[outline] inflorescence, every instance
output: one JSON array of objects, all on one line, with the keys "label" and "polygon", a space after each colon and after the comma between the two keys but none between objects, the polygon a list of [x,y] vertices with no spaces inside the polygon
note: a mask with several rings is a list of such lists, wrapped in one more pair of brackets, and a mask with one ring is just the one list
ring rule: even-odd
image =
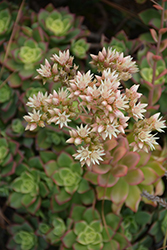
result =
[{"label": "inflorescence", "polygon": [[[138,70],[136,62],[132,61],[132,57],[128,56],[124,57],[123,53],[120,53],[110,48],[104,49],[96,55],[91,55],[92,59],[90,63],[97,68],[101,75],[93,75],[90,70],[86,73],[81,73],[73,62],[73,57],[71,57],[68,50],[64,52],[59,52],[59,56],[55,54],[51,57],[52,65],[45,59],[45,65],[41,65],[41,68],[37,70],[38,74],[37,79],[42,79],[44,84],[48,79],[62,83],[62,88],[57,91],[53,90],[53,94],[44,94],[40,92],[29,99],[27,105],[33,110],[23,117],[28,123],[26,130],[33,130],[38,127],[45,127],[45,125],[53,123],[60,126],[60,128],[67,127],[69,131],[70,138],[66,142],[75,144],[78,148],[76,154],[74,154],[75,159],[80,160],[82,166],[86,163],[89,167],[93,164],[99,164],[103,159],[105,152],[103,147],[104,141],[108,139],[117,138],[119,134],[125,134],[125,130],[128,126],[129,119],[133,118],[135,122],[133,132],[134,141],[131,144],[134,151],[142,150],[147,151],[155,149],[156,141],[157,137],[151,133],[155,130],[161,133],[166,126],[159,113],[155,114],[149,118],[144,118],[145,109],[147,105],[140,102],[140,98],[142,94],[137,92],[139,85],[134,85],[129,89],[123,89],[120,80],[126,81],[130,79]],[[80,118],[84,123],[74,129],[69,126],[70,121]]]}]

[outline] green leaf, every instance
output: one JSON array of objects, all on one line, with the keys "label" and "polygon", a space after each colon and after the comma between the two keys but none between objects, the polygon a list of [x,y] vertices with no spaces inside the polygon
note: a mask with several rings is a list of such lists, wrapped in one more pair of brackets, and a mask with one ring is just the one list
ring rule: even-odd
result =
[{"label": "green leaf", "polygon": [[97,210],[92,207],[88,208],[87,208],[84,213],[83,215],[83,219],[89,224],[93,221],[95,220],[99,220],[100,218],[100,216]]},{"label": "green leaf", "polygon": [[11,88],[17,88],[21,86],[22,82],[21,78],[19,77],[18,73],[12,73],[9,77],[8,79],[9,85]]},{"label": "green leaf", "polygon": [[56,171],[52,176],[53,181],[59,186],[64,186],[63,180],[60,176],[59,171]]},{"label": "green leaf", "polygon": [[144,23],[144,24],[149,25],[149,23],[152,18],[156,18],[160,19],[160,15],[158,11],[154,9],[148,9],[146,10],[145,10],[140,13],[139,12],[139,16]]},{"label": "green leaf", "polygon": [[66,192],[64,188],[61,188],[59,194],[56,195],[55,198],[56,196],[56,201],[60,204],[66,203],[67,202],[71,199],[71,195]]},{"label": "green leaf", "polygon": [[81,221],[76,223],[75,224],[74,228],[74,232],[77,236],[78,235],[82,232],[84,231],[87,226],[87,223],[85,221]]},{"label": "green leaf", "polygon": [[111,192],[111,200],[115,203],[117,204],[122,203],[125,201],[128,195],[129,191],[129,186],[125,181],[123,178],[120,178],[116,184],[112,187]]},{"label": "green leaf", "polygon": [[33,168],[41,170],[43,170],[43,166],[41,161],[39,157],[37,156],[35,157],[34,157],[30,159],[29,160],[28,162],[30,167]]},{"label": "green leaf", "polygon": [[65,169],[65,167],[69,168],[70,164],[73,163],[73,160],[71,156],[66,153],[61,153],[57,160],[57,162],[60,167],[64,167]]},{"label": "green leaf", "polygon": [[65,247],[69,248],[72,247],[73,243],[74,244],[76,237],[76,236],[72,230],[71,230],[67,232],[63,238],[62,241],[65,246]]},{"label": "green leaf", "polygon": [[83,204],[86,205],[92,204],[95,198],[95,195],[93,190],[91,189],[92,190],[88,190],[87,192],[80,194],[80,197]]},{"label": "green leaf", "polygon": [[88,250],[98,250],[102,249],[103,245],[103,243],[99,243],[95,245],[93,244],[89,244],[88,246]]},{"label": "green leaf", "polygon": [[90,189],[89,184],[87,181],[88,180],[86,180],[82,178],[82,179],[79,184],[79,186],[77,190],[78,194],[79,192],[80,194],[85,192],[89,190]]},{"label": "green leaf", "polygon": [[23,194],[17,193],[12,193],[9,198],[9,202],[11,207],[16,208],[16,209],[21,207],[21,205],[22,207],[21,200],[23,196]]},{"label": "green leaf", "polygon": [[127,197],[125,202],[126,206],[127,206],[133,210],[131,211],[137,212],[138,206],[141,199],[141,192],[138,186],[130,186],[129,191],[128,197]]},{"label": "green leaf", "polygon": [[111,228],[107,226],[107,230],[106,227],[103,227],[102,234],[103,241],[106,242],[110,241],[111,238],[114,234],[114,232]]},{"label": "green leaf", "polygon": [[97,180],[98,175],[97,174],[90,171],[89,171],[85,173],[84,178],[94,184],[97,184],[98,183]]},{"label": "green leaf", "polygon": [[118,229],[119,225],[121,221],[121,219],[118,215],[111,213],[110,213],[106,215],[106,221],[107,225],[108,225],[114,230]]},{"label": "green leaf", "polygon": [[88,250],[87,246],[84,246],[79,243],[75,243],[73,247],[74,247],[74,250]]},{"label": "green leaf", "polygon": [[144,175],[144,179],[145,178],[143,182],[140,184],[145,185],[150,185],[155,182],[158,178],[158,176],[156,172],[151,168],[146,166],[147,167],[142,167],[140,168]]},{"label": "green leaf", "polygon": [[44,165],[45,172],[47,176],[48,175],[50,178],[53,174],[58,168],[57,162],[53,160],[52,160],[48,162]]},{"label": "green leaf", "polygon": [[150,223],[151,218],[151,214],[147,213],[149,212],[141,211],[139,211],[134,215],[135,217],[136,222],[140,225],[147,225],[145,224]]},{"label": "green leaf", "polygon": [[71,217],[74,221],[78,221],[82,219],[83,212],[85,211],[85,207],[83,206],[77,205],[73,207]]},{"label": "green leaf", "polygon": [[27,210],[31,213],[34,214],[35,214],[40,207],[41,203],[41,198],[39,197],[37,197],[36,201],[31,205],[29,206]]},{"label": "green leaf", "polygon": [[110,187],[114,186],[117,182],[119,178],[114,176],[113,177],[112,171],[109,172],[105,174],[102,174],[98,176],[98,185],[104,187]]},{"label": "green leaf", "polygon": [[120,249],[125,249],[130,245],[125,237],[126,236],[121,235],[123,234],[117,233],[116,233],[113,238],[115,240],[119,243],[120,247]]},{"label": "green leaf", "polygon": [[118,242],[112,239],[110,242],[104,243],[103,248],[103,250],[113,250],[120,249],[119,244]]},{"label": "green leaf", "polygon": [[23,206],[28,207],[32,202],[36,200],[37,199],[33,197],[29,194],[26,194],[22,197],[21,202],[23,205]]},{"label": "green leaf", "polygon": [[136,185],[140,183],[144,180],[144,176],[143,172],[139,169],[131,169],[133,170],[129,170],[127,174],[124,178],[125,181],[130,185]]},{"label": "green leaf", "polygon": [[50,161],[51,160],[56,160],[57,158],[56,154],[51,151],[43,151],[41,152],[40,150],[39,155],[40,153],[40,157],[44,163],[46,163]]},{"label": "green leaf", "polygon": [[96,231],[94,232],[100,232],[98,233],[102,232],[102,224],[100,220],[96,221],[92,221],[90,224],[91,228],[92,228]]}]

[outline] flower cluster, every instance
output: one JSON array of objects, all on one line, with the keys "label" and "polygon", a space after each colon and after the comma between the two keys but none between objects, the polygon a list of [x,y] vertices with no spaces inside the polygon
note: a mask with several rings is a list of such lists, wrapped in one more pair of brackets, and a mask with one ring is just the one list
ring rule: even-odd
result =
[{"label": "flower cluster", "polygon": [[73,66],[73,57],[69,55],[69,50],[63,52],[59,51],[59,56],[56,54],[54,54],[51,58],[52,62],[53,60],[53,64],[52,67],[46,58],[45,61],[45,65],[42,65],[41,63],[41,68],[37,69],[37,71],[39,75],[34,78],[39,79],[43,79],[43,83],[44,85],[46,83],[46,79],[51,79],[55,82],[60,81],[63,83],[61,84],[68,84],[69,79],[73,78],[74,75],[76,75],[76,71],[78,67],[74,64]]},{"label": "flower cluster", "polygon": [[[84,74],[77,70],[77,66],[73,64],[73,59],[70,55],[68,50],[65,52],[59,52],[59,56],[55,54],[51,58],[54,63],[52,67],[46,59],[45,66],[41,65],[41,69],[37,70],[39,74],[38,79],[42,77],[45,81],[51,78],[56,81],[61,79],[66,87],[61,89],[57,92],[54,89],[53,94],[47,95],[39,92],[37,96],[30,97],[27,105],[33,109],[32,113],[24,117],[28,124],[26,129],[33,130],[38,126],[43,127],[47,124],[54,123],[62,128],[64,126],[68,127],[70,136],[66,143],[72,143],[79,147],[76,154],[74,154],[75,159],[80,160],[82,167],[85,163],[90,167],[94,164],[99,164],[105,154],[103,146],[105,140],[115,138],[120,134],[125,134],[125,130],[128,125],[127,121],[132,118],[136,121],[134,128],[134,141],[132,144],[134,151],[142,149],[146,151],[154,149],[154,145],[157,144],[156,140],[157,138],[150,133],[154,130],[161,132],[166,127],[164,121],[159,117],[159,113],[149,118],[145,119],[143,114],[146,110],[147,104],[142,104],[139,100],[142,94],[137,92],[139,85],[134,85],[129,89],[122,89],[120,80],[128,80],[132,74],[138,71],[137,67],[130,56],[126,57],[116,51],[111,48],[106,51],[104,47],[102,51],[97,56],[91,55],[93,59],[92,64],[96,65],[101,72],[101,76],[91,74],[91,70]],[[68,123],[73,119],[80,118],[85,125],[78,126],[76,129],[69,127]]]}]

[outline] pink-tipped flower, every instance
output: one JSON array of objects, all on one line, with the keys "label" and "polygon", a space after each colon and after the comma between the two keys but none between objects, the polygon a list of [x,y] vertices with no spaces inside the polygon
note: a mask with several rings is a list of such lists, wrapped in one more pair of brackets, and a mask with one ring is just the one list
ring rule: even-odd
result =
[{"label": "pink-tipped flower", "polygon": [[56,123],[57,124],[61,125],[60,126],[61,129],[63,126],[68,126],[67,122],[70,122],[71,120],[67,118],[71,116],[69,115],[67,115],[65,111],[61,114],[60,112],[58,115]]},{"label": "pink-tipped flower", "polygon": [[41,65],[43,64],[39,65],[42,67],[39,69],[37,69],[37,71],[39,74],[40,75],[45,78],[50,78],[52,75],[51,70],[51,66],[48,61],[49,60],[45,59],[45,65]]}]

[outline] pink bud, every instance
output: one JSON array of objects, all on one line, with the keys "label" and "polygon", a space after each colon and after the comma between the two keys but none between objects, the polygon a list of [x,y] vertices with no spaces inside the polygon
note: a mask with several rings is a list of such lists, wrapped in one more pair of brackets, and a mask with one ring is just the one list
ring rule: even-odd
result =
[{"label": "pink bud", "polygon": [[80,145],[82,141],[82,139],[78,137],[74,140],[74,144],[76,145]]},{"label": "pink bud", "polygon": [[74,138],[68,138],[70,139],[66,140],[66,143],[74,143]]}]

